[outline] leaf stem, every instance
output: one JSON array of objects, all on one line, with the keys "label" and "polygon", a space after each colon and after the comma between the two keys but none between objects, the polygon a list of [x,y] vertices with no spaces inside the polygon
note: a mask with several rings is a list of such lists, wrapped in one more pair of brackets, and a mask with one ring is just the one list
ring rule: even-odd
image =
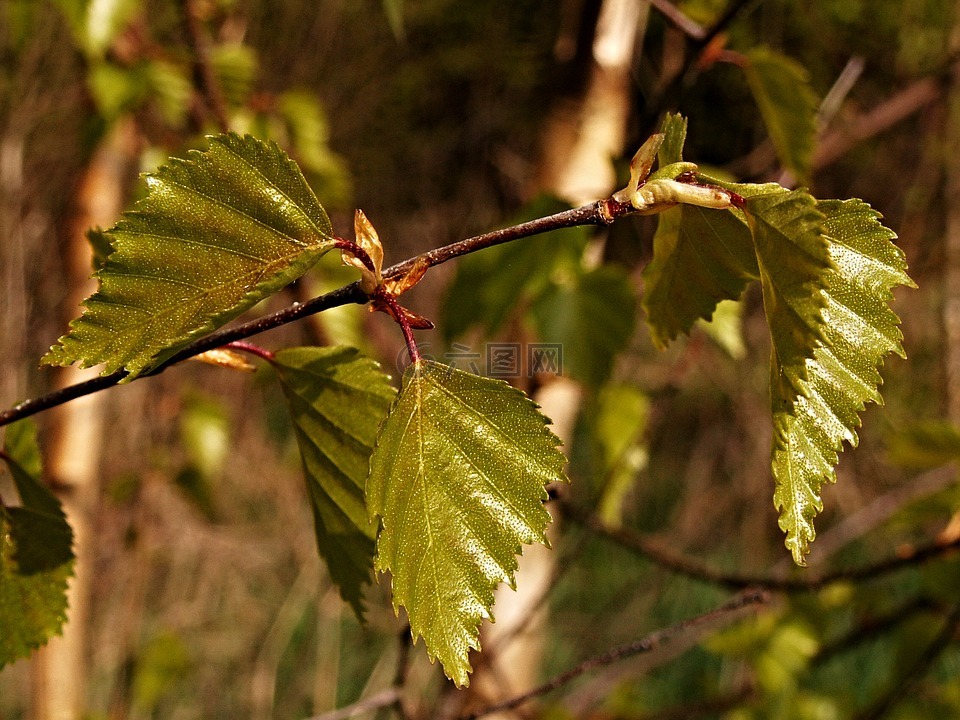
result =
[{"label": "leaf stem", "polygon": [[362,262],[366,268],[372,272],[376,272],[375,264],[369,254],[357,243],[340,238],[337,238],[334,247],[343,251],[350,253]]},{"label": "leaf stem", "polygon": [[275,359],[274,353],[260,346],[240,340],[236,340],[223,346],[225,348],[248,353],[256,356],[268,362],[272,363]]},{"label": "leaf stem", "polygon": [[388,307],[391,315],[400,327],[404,337],[411,363],[416,364],[420,362],[422,358],[414,336],[412,328],[404,308],[399,304],[394,296],[380,287],[374,294],[373,299]]},{"label": "leaf stem", "polygon": [[706,613],[654,632],[635,642],[615,648],[587,660],[529,691],[508,700],[461,717],[461,720],[473,720],[493,713],[516,708],[532,699],[544,695],[565,685],[580,676],[594,669],[607,666],[637,655],[655,652],[672,641],[678,636],[696,628],[725,624],[739,617],[745,609],[767,604],[771,598],[765,590],[749,589],[740,593],[724,604]]}]

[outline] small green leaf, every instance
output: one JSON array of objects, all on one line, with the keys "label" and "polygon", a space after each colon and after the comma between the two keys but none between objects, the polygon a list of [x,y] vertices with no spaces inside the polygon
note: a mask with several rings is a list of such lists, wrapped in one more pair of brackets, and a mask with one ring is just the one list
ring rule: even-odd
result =
[{"label": "small green leaf", "polygon": [[85,313],[71,324],[69,333],[43,357],[44,364],[67,365],[78,361],[85,367],[104,363],[104,376],[125,367],[129,380],[163,362],[192,341],[231,320],[304,273],[334,244],[329,220],[295,164],[274,144],[231,134],[211,138],[207,152],[191,152],[190,160],[174,160],[147,177],[148,195],[106,235],[115,249],[97,275],[101,288],[85,302]]},{"label": "small green leaf", "polygon": [[817,131],[816,115],[818,104],[817,99],[810,85],[808,74],[804,68],[792,60],[767,48],[757,48],[746,53],[747,63],[743,69],[781,163],[801,180],[806,180],[810,174],[814,143]]},{"label": "small green leaf", "polygon": [[299,445],[314,516],[318,547],[344,600],[350,603],[358,616],[362,615],[362,585],[369,582],[373,560],[376,525],[368,520],[363,489],[378,428],[396,393],[377,363],[360,355],[356,349],[344,347],[302,347],[286,349],[277,353],[273,364],[287,400]]},{"label": "small green leaf", "polygon": [[[867,402],[880,402],[878,366],[889,352],[903,355],[897,317],[888,306],[895,285],[912,286],[902,252],[891,242],[896,235],[879,223],[879,215],[862,200],[820,201],[815,208],[823,215],[822,236],[805,229],[802,244],[817,252],[821,246],[826,250],[827,266],[819,255],[780,251],[780,266],[794,275],[790,280],[764,273],[764,298],[774,340],[772,396],[774,425],[773,469],[776,486],[774,501],[781,512],[779,524],[786,533],[786,544],[798,564],[802,564],[815,535],[813,519],[823,506],[819,494],[823,483],[835,481],[835,466],[844,441],[856,446],[859,415]],[[805,211],[797,214],[795,226],[806,227],[812,216],[808,202]],[[805,278],[817,268],[820,278],[815,284]],[[764,270],[774,257],[760,258]],[[811,296],[800,302],[797,296],[806,293]]]},{"label": "small green leaf", "polygon": [[423,637],[431,660],[439,659],[447,676],[460,686],[469,684],[469,649],[479,649],[479,625],[484,618],[490,619],[495,587],[504,580],[512,585],[522,543],[547,542],[545,533],[550,517],[543,505],[546,484],[563,480],[564,459],[546,419],[523,393],[505,383],[473,375],[423,359],[406,369],[401,392],[381,429],[371,461],[366,497],[370,514],[383,520],[377,546],[376,569],[391,572],[395,610],[405,606],[414,638]]},{"label": "small green leaf", "polygon": [[643,304],[653,340],[657,346],[664,347],[681,333],[688,333],[698,318],[709,319],[720,301],[738,299],[748,284],[760,275],[749,228],[737,214],[729,210],[713,210],[684,204],[660,213],[658,227],[654,239],[654,258],[643,270],[644,287]]},{"label": "small green leaf", "polygon": [[21,504],[14,507],[0,501],[0,642],[0,667],[27,654],[61,631],[67,607],[67,584],[73,569],[72,533],[58,501],[40,480],[40,459],[35,427],[27,420],[9,426],[5,437],[2,457],[13,478]]},{"label": "small green leaf", "polygon": [[661,168],[682,161],[682,152],[686,137],[687,129],[687,121],[685,117],[679,114],[668,113],[665,117],[660,130],[664,138],[658,152],[658,163]]},{"label": "small green leaf", "polygon": [[618,266],[606,265],[582,274],[578,273],[565,282],[552,284],[537,299],[531,308],[531,315],[539,336],[545,342],[560,343],[564,373],[576,378],[593,387],[599,387],[610,375],[616,355],[627,346],[635,328],[636,296],[628,274]]}]

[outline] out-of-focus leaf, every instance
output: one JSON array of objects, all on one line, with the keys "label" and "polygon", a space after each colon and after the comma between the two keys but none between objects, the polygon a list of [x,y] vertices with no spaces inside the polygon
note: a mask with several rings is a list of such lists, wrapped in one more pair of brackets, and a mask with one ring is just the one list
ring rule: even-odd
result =
[{"label": "out-of-focus leaf", "polygon": [[27,655],[61,630],[65,617],[67,605],[66,590],[73,568],[72,533],[58,501],[40,480],[41,467],[35,427],[27,420],[9,426],[5,436],[2,458],[11,474],[20,500],[19,507],[0,502],[0,638],[0,666]]},{"label": "out-of-focus leaf", "polygon": [[344,160],[330,149],[328,123],[323,107],[316,96],[311,93],[299,91],[289,91],[282,94],[278,101],[278,110],[286,125],[290,148],[313,185],[324,198],[328,206],[346,205],[352,192],[350,175]]},{"label": "out-of-focus leaf", "polygon": [[786,544],[800,565],[815,536],[813,519],[822,507],[819,491],[823,483],[835,481],[835,466],[844,441],[856,446],[859,415],[867,402],[880,402],[878,366],[889,352],[903,355],[897,317],[888,306],[894,286],[914,284],[907,275],[903,254],[891,241],[896,235],[879,222],[879,215],[861,200],[821,201],[815,207],[804,196],[791,193],[773,207],[761,200],[749,207],[766,221],[757,222],[757,244],[763,282],[764,301],[773,339],[772,386],[771,390],[774,425],[773,469],[776,486],[774,501],[780,512],[780,525],[786,534]]},{"label": "out-of-focus leaf", "polygon": [[928,421],[899,429],[890,437],[888,444],[888,455],[891,462],[902,467],[918,470],[936,467],[960,459],[960,427],[947,421]]},{"label": "out-of-focus leaf", "polygon": [[229,450],[230,422],[222,404],[214,398],[194,394],[186,397],[180,417],[180,438],[188,460],[187,464],[176,476],[177,485],[203,514],[212,521],[216,518],[213,491],[214,484],[222,474]]},{"label": "out-of-focus leaf", "polygon": [[187,116],[192,95],[192,85],[185,71],[176,65],[162,60],[152,60],[145,66],[144,71],[150,91],[150,96],[166,123],[174,127],[181,127]]},{"label": "out-of-focus leaf", "polygon": [[548,421],[522,392],[502,382],[473,375],[423,359],[406,369],[401,392],[381,429],[371,461],[366,497],[371,518],[380,516],[382,525],[377,545],[376,569],[391,572],[395,610],[405,606],[414,638],[423,637],[431,660],[439,658],[448,677],[461,686],[469,683],[469,649],[479,649],[479,625],[484,618],[490,618],[495,586],[504,581],[513,584],[518,555],[523,543],[546,542],[545,530],[550,518],[543,505],[546,483],[563,480],[564,458],[557,448],[558,440],[547,426]]},{"label": "out-of-focus leaf", "polygon": [[150,640],[139,652],[135,666],[136,670],[133,680],[133,703],[143,713],[150,714],[164,697],[169,695],[175,690],[177,683],[186,677],[192,664],[189,650],[182,638],[172,632],[162,632]]},{"label": "out-of-focus leaf", "polygon": [[724,300],[717,304],[712,317],[709,321],[699,320],[698,325],[711,339],[734,359],[739,360],[746,356],[746,350],[742,330],[742,303],[729,300]]},{"label": "out-of-focus leaf", "polygon": [[[529,303],[548,288],[555,274],[570,274],[578,270],[588,237],[585,227],[563,229],[486,249],[461,258],[454,280],[448,288],[442,310],[442,328],[447,341],[453,340],[475,326],[481,326],[489,337],[494,335],[502,326],[512,309],[523,303]],[[570,205],[550,195],[542,195],[530,203],[514,222],[521,222],[568,210]]]},{"label": "out-of-focus leaf", "polygon": [[384,12],[386,16],[394,36],[398,41],[403,40],[405,36],[404,24],[403,7],[404,0],[382,0]]},{"label": "out-of-focus leaf", "polygon": [[86,301],[84,315],[71,323],[70,332],[42,358],[45,364],[66,365],[79,361],[84,367],[104,363],[104,375],[126,368],[129,380],[163,362],[192,341],[221,326],[306,272],[334,243],[329,219],[294,163],[274,144],[232,134],[212,137],[207,152],[192,152],[189,160],[174,160],[147,177],[148,195],[107,234],[115,249],[98,275],[100,289]]},{"label": "out-of-focus leaf", "polygon": [[142,7],[142,0],[55,0],[55,4],[61,9],[79,46],[89,55],[95,57],[102,57],[118,35],[126,26],[131,19]]},{"label": "out-of-focus leaf", "polygon": [[242,43],[228,43],[214,46],[210,52],[210,61],[227,103],[232,106],[240,106],[245,104],[253,90],[258,70],[258,60],[252,48]]},{"label": "out-of-focus leaf", "polygon": [[624,497],[629,491],[636,475],[646,464],[648,457],[646,450],[639,442],[646,426],[649,409],[649,399],[636,387],[619,384],[606,384],[599,394],[594,425],[594,435],[601,448],[603,463],[603,479],[597,513],[606,526],[617,527],[622,523]]},{"label": "out-of-focus leaf", "polygon": [[537,299],[531,307],[531,314],[540,338],[545,342],[561,344],[563,372],[597,388],[609,377],[616,355],[627,346],[635,328],[636,296],[628,274],[619,267],[607,265],[586,273],[576,275],[568,282],[551,285]]},{"label": "out-of-focus leaf", "polygon": [[377,432],[396,393],[377,363],[360,355],[356,349],[344,347],[304,347],[279,350],[273,363],[288,403],[302,457],[308,490],[314,515],[318,547],[343,598],[351,604],[358,616],[362,615],[362,585],[369,582],[373,559],[376,525],[368,520],[364,496],[364,485]]},{"label": "out-of-focus leaf", "polygon": [[130,67],[121,67],[106,61],[97,61],[92,64],[87,77],[90,93],[102,117],[109,121],[117,119],[120,115],[137,107],[147,99],[150,89],[143,65],[137,65]]},{"label": "out-of-focus leaf", "polygon": [[745,53],[747,60],[744,70],[749,85],[759,107],[767,129],[782,165],[804,182],[809,178],[817,125],[816,118],[818,101],[810,85],[808,74],[805,69],[792,60],[767,48],[757,48]]}]

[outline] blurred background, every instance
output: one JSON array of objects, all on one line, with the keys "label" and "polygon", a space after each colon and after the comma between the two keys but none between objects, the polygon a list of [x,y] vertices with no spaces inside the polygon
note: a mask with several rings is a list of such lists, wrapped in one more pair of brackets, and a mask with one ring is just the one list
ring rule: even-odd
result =
[{"label": "blurred background", "polygon": [[[0,0],[0,406],[90,377],[91,371],[38,369],[38,362],[91,292],[89,227],[109,227],[145,190],[139,175],[224,127],[276,140],[298,161],[340,235],[351,237],[353,208],[361,207],[379,231],[388,264],[477,233],[607,196],[625,184],[631,154],[671,110],[690,117],[685,158],[742,181],[806,184],[817,197],[864,198],[898,234],[919,289],[896,292],[908,358],[884,365],[884,407],[866,411],[858,449],[842,455],[836,485],[826,488],[809,573],[870,565],[960,536],[960,493],[952,463],[960,453],[960,6],[940,0],[685,0],[314,0]],[[66,635],[33,658],[0,670],[0,718],[335,718],[333,710],[373,696],[380,706],[352,717],[452,717],[500,701],[609,648],[711,609],[731,595],[723,574],[765,574],[790,568],[771,500],[768,339],[758,287],[662,351],[650,341],[639,300],[655,222],[642,218],[621,221],[610,232],[564,231],[433,268],[406,304],[439,325],[419,335],[426,355],[485,373],[491,343],[561,345],[560,374],[522,362],[510,379],[538,400],[565,441],[572,485],[554,507],[553,551],[526,551],[516,592],[501,594],[470,691],[454,691],[390,610],[387,580],[370,586],[366,624],[357,623],[318,560],[298,453],[279,389],[265,370],[251,375],[190,363],[39,416],[49,479],[62,497],[77,535],[78,566]],[[960,566],[955,558],[937,557],[899,570],[808,591],[778,592],[762,612],[688,633],[667,650],[598,670],[498,718],[839,718],[960,716],[960,636],[957,631]],[[397,377],[404,365],[403,338],[387,317],[350,306],[259,336],[264,347],[336,343],[357,345]],[[790,80],[779,103],[816,103],[816,143],[791,153],[775,142],[747,69],[762,53]],[[333,258],[253,312],[260,315],[356,279]],[[639,552],[590,530],[587,517],[641,541]],[[680,573],[656,551],[664,548],[701,565]]]}]

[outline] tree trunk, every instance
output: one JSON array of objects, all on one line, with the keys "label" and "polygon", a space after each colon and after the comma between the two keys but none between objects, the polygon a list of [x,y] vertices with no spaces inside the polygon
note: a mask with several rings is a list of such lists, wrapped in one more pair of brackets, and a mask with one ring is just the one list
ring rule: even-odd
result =
[{"label": "tree trunk", "polygon": [[[62,636],[53,639],[34,657],[33,717],[39,720],[73,720],[84,715],[85,669],[87,665],[87,636],[89,601],[92,586],[96,545],[94,528],[100,496],[99,469],[103,437],[103,407],[106,396],[99,393],[75,400],[49,413],[51,432],[45,459],[46,473],[63,505],[74,533],[75,573],[68,591],[69,610]],[[86,237],[86,230],[93,226],[109,227],[118,219],[126,193],[128,175],[136,153],[136,134],[132,121],[120,121],[104,138],[92,157],[77,187],[74,213],[67,228],[65,252],[65,281],[70,289],[64,303],[66,314],[63,327],[78,314],[80,303],[97,288],[91,277],[92,252]],[[83,370],[71,367],[58,370],[56,387],[71,385],[97,375],[97,368]]]}]

